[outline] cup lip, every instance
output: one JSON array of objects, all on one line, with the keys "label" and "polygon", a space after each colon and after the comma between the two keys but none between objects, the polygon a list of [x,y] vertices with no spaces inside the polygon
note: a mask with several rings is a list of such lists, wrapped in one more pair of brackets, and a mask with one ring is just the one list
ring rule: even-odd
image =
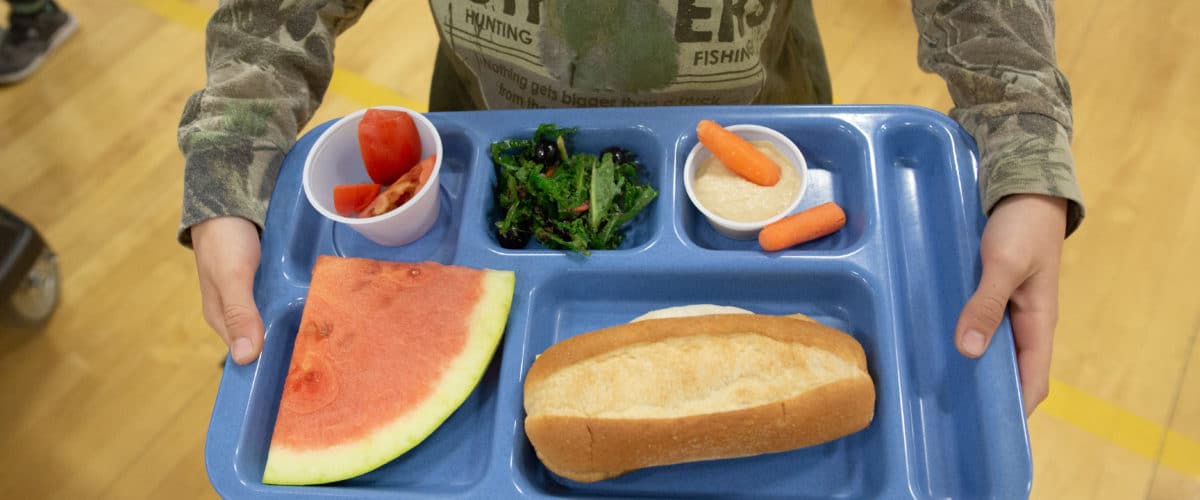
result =
[{"label": "cup lip", "polygon": [[[444,158],[442,141],[437,128],[421,113],[415,110],[399,106],[381,105],[361,109],[346,115],[336,121],[321,133],[306,156],[302,174],[303,189],[310,205],[325,217],[333,221],[352,226],[368,225],[382,222],[401,216],[432,190],[439,189],[437,180]],[[352,124],[356,126],[366,112],[372,109],[377,109],[407,112],[419,126],[432,130],[436,157],[433,171],[428,180],[414,196],[403,205],[383,214],[366,218],[350,218],[328,210],[315,200],[312,191],[311,180],[315,157],[335,133]]]},{"label": "cup lip", "polygon": [[801,185],[794,198],[788,207],[771,217],[757,221],[743,222],[730,220],[713,213],[700,202],[694,192],[693,183],[694,174],[697,168],[697,156],[706,149],[702,143],[697,142],[685,160],[683,176],[686,194],[693,205],[710,221],[732,231],[742,232],[758,230],[791,214],[800,204],[805,194],[809,183],[806,158],[793,141],[775,129],[757,124],[736,124],[723,127],[731,132],[752,131],[763,134],[777,146],[785,149],[784,156],[793,155],[799,161],[793,166],[801,178]]}]

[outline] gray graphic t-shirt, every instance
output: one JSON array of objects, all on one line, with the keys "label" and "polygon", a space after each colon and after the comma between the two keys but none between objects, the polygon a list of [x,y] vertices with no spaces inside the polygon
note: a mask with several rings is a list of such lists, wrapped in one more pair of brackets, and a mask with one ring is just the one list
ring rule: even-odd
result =
[{"label": "gray graphic t-shirt", "polygon": [[482,108],[593,107],[617,106],[743,104],[752,103],[762,88],[767,74],[761,58],[768,35],[787,33],[786,16],[776,2],[713,2],[672,0],[620,2],[536,1],[483,3],[467,0],[433,2],[433,14],[445,44],[455,54],[478,86]]},{"label": "gray graphic t-shirt", "polygon": [[[509,1],[443,0],[430,3],[443,43],[439,61],[455,81],[433,86],[433,109],[461,109],[705,105],[771,103],[829,103],[828,77],[810,6],[767,0],[660,0],[591,2],[543,0]],[[779,64],[782,55],[803,52],[815,56],[788,60],[789,66]],[[461,94],[447,96],[446,86],[459,87]]]}]

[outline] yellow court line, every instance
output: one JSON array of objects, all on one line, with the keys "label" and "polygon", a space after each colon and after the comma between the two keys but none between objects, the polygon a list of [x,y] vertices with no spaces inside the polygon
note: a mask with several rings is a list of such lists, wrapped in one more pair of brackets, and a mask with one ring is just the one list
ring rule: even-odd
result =
[{"label": "yellow court line", "polygon": [[1089,395],[1068,384],[1051,379],[1050,395],[1038,408],[1042,411],[1150,460],[1155,461],[1184,474],[1200,479],[1200,443],[1176,431],[1167,429],[1152,421],[1136,415],[1099,398]]},{"label": "yellow court line", "polygon": [[[1101,399],[1096,398],[1060,381],[1052,380],[1049,398],[1041,405],[1040,410],[1152,461],[1157,460],[1169,467],[1200,480],[1200,442],[1122,409]],[[337,68],[330,83],[330,91],[340,94],[366,107],[384,104],[394,104],[425,112],[427,106],[393,91],[353,72]],[[129,0],[134,3],[171,21],[200,31],[204,30],[211,13],[206,10],[180,0]]]},{"label": "yellow court line", "polygon": [[330,84],[329,90],[354,101],[364,107],[387,105],[401,106],[422,113],[427,111],[427,104],[405,97],[386,87],[380,85],[353,72],[336,67]]},{"label": "yellow court line", "polygon": [[147,10],[167,19],[187,27],[203,31],[211,14],[206,10],[179,0],[131,0],[136,4]]},{"label": "yellow court line", "polygon": [[1160,460],[1163,464],[1184,474],[1200,480],[1200,442],[1191,439],[1174,430],[1167,430]]},{"label": "yellow court line", "polygon": [[[422,112],[427,111],[427,104],[405,96],[386,87],[373,82],[351,71],[336,67],[329,86],[330,91],[345,97],[364,107],[383,105],[396,105]],[[131,2],[172,22],[203,32],[211,15],[210,11],[180,0],[130,0]]]}]

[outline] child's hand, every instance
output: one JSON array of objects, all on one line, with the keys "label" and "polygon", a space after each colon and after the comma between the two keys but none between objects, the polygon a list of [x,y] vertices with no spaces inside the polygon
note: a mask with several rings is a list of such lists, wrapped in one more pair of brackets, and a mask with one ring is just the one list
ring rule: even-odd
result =
[{"label": "child's hand", "polygon": [[261,250],[257,228],[252,222],[239,217],[217,217],[193,226],[191,232],[201,291],[203,317],[228,346],[235,363],[246,364],[258,358],[264,336],[264,327],[253,297],[253,282],[260,259]]},{"label": "child's hand", "polygon": [[1052,342],[1058,309],[1058,279],[1066,222],[1066,201],[1061,198],[1038,195],[1012,195],[997,204],[987,222],[981,243],[982,275],[979,286],[962,311],[955,332],[958,350],[965,356],[976,358],[984,353],[1008,305],[1016,349],[1026,417],[1048,396]]}]

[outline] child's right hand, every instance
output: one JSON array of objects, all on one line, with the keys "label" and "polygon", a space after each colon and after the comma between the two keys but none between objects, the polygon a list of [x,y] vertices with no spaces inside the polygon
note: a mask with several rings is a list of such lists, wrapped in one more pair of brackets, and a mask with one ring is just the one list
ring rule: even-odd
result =
[{"label": "child's right hand", "polygon": [[1050,196],[1022,194],[1007,197],[994,208],[987,222],[981,242],[982,276],[975,292],[961,312],[955,333],[958,350],[966,357],[977,358],[987,349],[1007,307],[1010,314],[1026,416],[1030,415],[1048,395],[1053,337],[1058,315],[1058,293],[1059,273],[1066,223],[1066,199]]},{"label": "child's right hand", "polygon": [[264,335],[264,327],[253,297],[253,281],[262,254],[258,231],[253,223],[243,218],[227,216],[207,220],[192,227],[191,233],[201,291],[203,315],[207,323],[226,343],[235,362],[239,364],[246,364],[256,360],[260,352]]}]

